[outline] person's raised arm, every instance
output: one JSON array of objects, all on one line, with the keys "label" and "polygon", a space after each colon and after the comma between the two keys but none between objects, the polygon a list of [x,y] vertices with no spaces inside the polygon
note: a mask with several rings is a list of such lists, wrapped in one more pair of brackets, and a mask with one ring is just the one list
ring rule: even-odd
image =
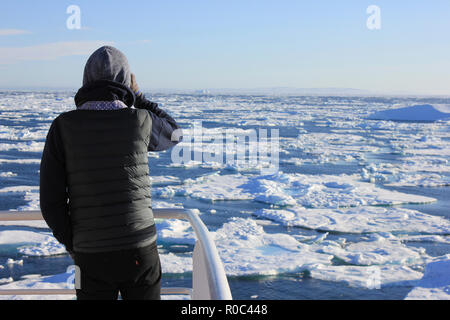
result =
[{"label": "person's raised arm", "polygon": [[181,129],[174,119],[162,109],[158,107],[158,104],[147,100],[144,95],[139,89],[134,74],[131,74],[131,88],[135,93],[136,97],[135,106],[136,108],[148,110],[152,121],[152,129],[148,151],[163,151],[169,149],[182,140]]}]

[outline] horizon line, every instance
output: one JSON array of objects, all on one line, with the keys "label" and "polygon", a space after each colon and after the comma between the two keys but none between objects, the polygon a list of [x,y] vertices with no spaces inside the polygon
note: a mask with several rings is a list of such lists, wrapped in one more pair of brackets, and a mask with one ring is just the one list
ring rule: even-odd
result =
[{"label": "horizon line", "polygon": [[[371,90],[355,88],[335,87],[314,87],[308,88],[296,87],[279,86],[275,87],[264,87],[242,88],[177,88],[173,87],[147,88],[140,89],[145,92],[160,93],[180,93],[203,94],[231,94],[235,93],[244,94],[277,95],[285,95],[316,96],[325,95],[330,96],[334,95],[339,96],[396,96],[403,97],[407,96],[414,97],[445,97],[450,98],[450,93],[413,92],[405,90],[393,91]],[[72,91],[76,92],[81,87],[63,86],[0,86],[0,90],[5,91]]]}]

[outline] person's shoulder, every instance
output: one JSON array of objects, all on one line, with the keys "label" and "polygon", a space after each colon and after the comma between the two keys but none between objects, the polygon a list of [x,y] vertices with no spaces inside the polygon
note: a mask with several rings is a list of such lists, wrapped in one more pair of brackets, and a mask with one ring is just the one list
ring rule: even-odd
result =
[{"label": "person's shoulder", "polygon": [[68,118],[77,113],[77,109],[73,109],[75,110],[71,110],[63,112],[56,117],[54,121],[56,121],[60,119],[63,119]]},{"label": "person's shoulder", "polygon": [[134,108],[136,107],[130,107],[132,108],[128,108],[128,113],[130,118],[134,124],[144,129],[151,125],[152,121],[150,115],[148,111],[144,109]]},{"label": "person's shoulder", "polygon": [[136,108],[132,107],[134,108],[129,108],[133,114],[135,114],[137,118],[141,120],[142,121],[146,121],[144,120],[149,119],[149,111],[145,109]]},{"label": "person's shoulder", "polygon": [[127,108],[136,114],[140,115],[144,115],[148,114],[148,111],[145,109],[133,107],[129,108]]},{"label": "person's shoulder", "polygon": [[71,123],[75,115],[76,116],[78,114],[77,109],[73,109],[75,110],[71,110],[60,113],[53,121],[51,125],[51,127],[64,127],[69,123]]}]

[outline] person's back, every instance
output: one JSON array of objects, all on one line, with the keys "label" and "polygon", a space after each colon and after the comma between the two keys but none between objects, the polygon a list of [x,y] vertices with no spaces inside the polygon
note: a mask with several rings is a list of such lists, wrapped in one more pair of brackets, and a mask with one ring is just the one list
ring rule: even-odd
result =
[{"label": "person's back", "polygon": [[54,120],[49,131],[41,162],[41,209],[44,217],[55,236],[71,253],[81,273],[81,288],[77,290],[77,299],[116,299],[119,291],[124,299],[159,299],[161,271],[156,244],[156,232],[152,210],[148,158],[147,151],[167,150],[179,141],[172,141],[172,134],[180,128],[171,117],[139,93],[134,77],[130,72],[125,56],[113,47],[102,47],[89,58],[85,68],[83,86],[74,98],[78,109],[61,114]]},{"label": "person's back", "polygon": [[66,171],[73,236],[74,252],[89,252],[108,251],[147,245],[155,241],[155,234],[151,203],[149,170],[147,153],[151,129],[151,122],[146,110],[125,108],[114,111],[88,110],[77,110],[63,114],[58,120],[65,153]]}]

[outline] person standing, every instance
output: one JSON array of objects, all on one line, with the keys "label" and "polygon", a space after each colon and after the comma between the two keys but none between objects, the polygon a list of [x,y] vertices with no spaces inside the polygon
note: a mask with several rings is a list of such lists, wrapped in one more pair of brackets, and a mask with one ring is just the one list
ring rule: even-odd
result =
[{"label": "person standing", "polygon": [[95,51],[89,58],[84,69],[83,84],[75,96],[76,109],[60,114],[52,123],[47,135],[40,166],[40,204],[42,215],[58,241],[64,245],[73,258],[80,271],[80,288],[76,290],[77,299],[117,299],[120,294],[123,299],[160,299],[161,268],[156,242],[156,229],[152,211],[151,186],[147,152],[168,150],[181,140],[180,128],[173,118],[141,93],[124,54],[112,46],[104,46]]}]

